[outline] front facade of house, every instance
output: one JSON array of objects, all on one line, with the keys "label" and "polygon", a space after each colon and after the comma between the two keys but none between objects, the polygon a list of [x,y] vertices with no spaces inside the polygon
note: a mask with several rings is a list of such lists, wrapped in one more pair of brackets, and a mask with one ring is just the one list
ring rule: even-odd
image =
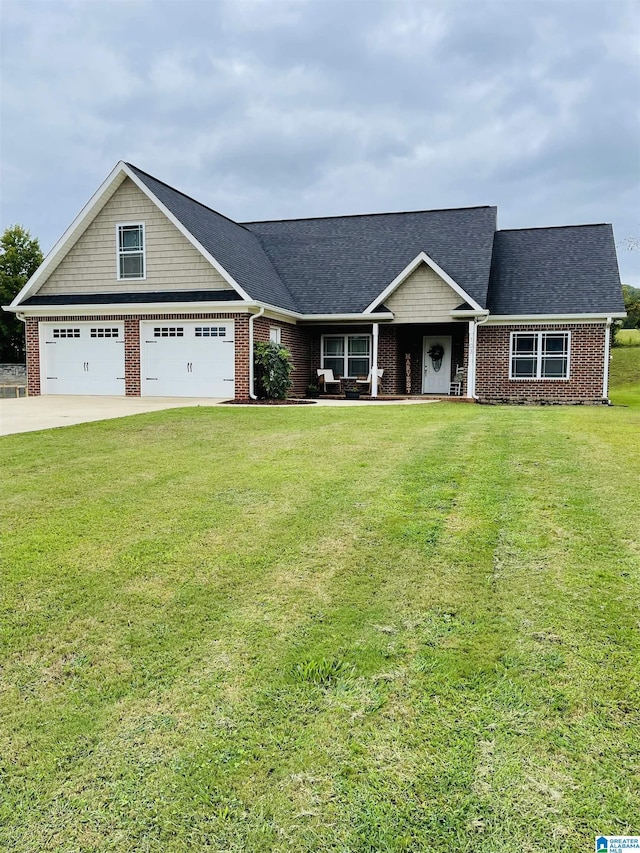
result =
[{"label": "front facade of house", "polygon": [[128,164],[119,163],[8,309],[17,313],[26,323],[28,384],[30,394],[87,394],[204,397],[248,399],[253,395],[253,343],[271,339],[288,347],[295,365],[293,395],[303,395],[322,367],[341,377],[343,390],[362,377],[372,376],[371,395],[448,395],[455,392],[467,399],[490,403],[607,403],[610,324],[624,312],[611,226],[601,225],[497,231],[495,207],[237,224]]}]

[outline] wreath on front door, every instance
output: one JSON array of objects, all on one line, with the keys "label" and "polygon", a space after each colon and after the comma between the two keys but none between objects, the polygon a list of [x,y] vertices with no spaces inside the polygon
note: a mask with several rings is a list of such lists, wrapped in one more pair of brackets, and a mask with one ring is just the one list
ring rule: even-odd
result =
[{"label": "wreath on front door", "polygon": [[444,347],[439,343],[435,343],[429,348],[427,355],[431,358],[434,371],[437,372],[439,371],[441,367],[444,354]]}]

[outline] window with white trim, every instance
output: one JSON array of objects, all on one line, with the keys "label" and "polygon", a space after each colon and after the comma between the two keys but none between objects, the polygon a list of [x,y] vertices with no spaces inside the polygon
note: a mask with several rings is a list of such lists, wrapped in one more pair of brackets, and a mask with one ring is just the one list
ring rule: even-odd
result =
[{"label": "window with white trim", "polygon": [[145,238],[144,223],[124,223],[117,225],[117,245],[118,261],[117,276],[118,280],[135,279],[145,279]]},{"label": "window with white trim", "polygon": [[569,379],[570,341],[570,332],[546,331],[539,332],[511,332],[510,361],[510,379]]},{"label": "window with white trim", "polygon": [[331,369],[336,377],[354,378],[360,376],[368,376],[371,369],[371,335],[355,334],[348,335],[323,335],[321,343],[321,365],[323,369]]},{"label": "window with white trim", "polygon": [[272,326],[269,331],[270,341],[276,344],[281,345],[281,339],[282,331],[281,327]]}]

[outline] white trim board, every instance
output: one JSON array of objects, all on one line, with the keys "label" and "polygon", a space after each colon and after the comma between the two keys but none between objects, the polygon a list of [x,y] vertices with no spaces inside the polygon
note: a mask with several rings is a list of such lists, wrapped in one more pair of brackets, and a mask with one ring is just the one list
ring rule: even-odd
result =
[{"label": "white trim board", "polygon": [[487,321],[481,325],[490,325],[535,324],[540,323],[544,324],[553,323],[605,323],[608,318],[619,319],[623,319],[627,316],[626,313],[619,312],[617,313],[600,314],[594,313],[574,314],[522,315],[490,315]]},{"label": "white trim board", "polygon": [[424,252],[420,252],[399,274],[365,310],[365,314],[372,312],[388,298],[418,267],[421,263],[425,263],[429,267],[466,302],[476,311],[483,312],[484,309],[461,287],[432,259]]}]

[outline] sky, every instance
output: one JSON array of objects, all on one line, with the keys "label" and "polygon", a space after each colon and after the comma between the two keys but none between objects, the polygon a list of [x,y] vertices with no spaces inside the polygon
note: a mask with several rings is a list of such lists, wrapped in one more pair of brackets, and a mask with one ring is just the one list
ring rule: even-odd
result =
[{"label": "sky", "polygon": [[500,229],[605,222],[613,224],[623,282],[640,287],[640,0],[278,0],[1,0],[0,227],[21,224],[49,251],[119,160],[125,160],[237,221],[497,205]]}]

